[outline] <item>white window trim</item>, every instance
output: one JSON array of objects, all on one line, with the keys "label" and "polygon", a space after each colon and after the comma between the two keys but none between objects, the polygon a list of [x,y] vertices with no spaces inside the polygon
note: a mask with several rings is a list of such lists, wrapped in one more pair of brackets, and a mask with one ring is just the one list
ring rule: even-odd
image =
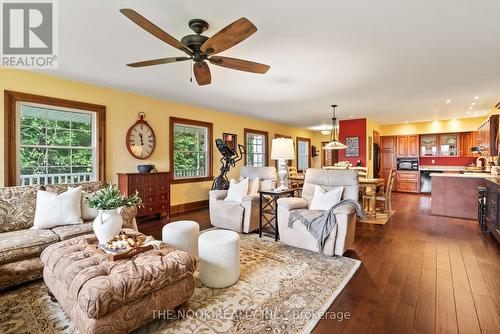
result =
[{"label": "white window trim", "polygon": [[267,152],[266,151],[267,147],[266,136],[263,134],[249,131],[246,133],[246,137],[247,147],[250,140],[249,136],[254,136],[262,137],[262,153],[253,153],[253,156],[257,155],[261,155],[262,157],[262,165],[249,164],[249,155],[247,152],[246,157],[246,164],[247,166],[256,167],[264,167],[267,165],[266,156]]},{"label": "white window trim", "polygon": [[[210,177],[209,165],[210,161],[209,156],[210,152],[209,145],[209,131],[208,127],[204,126],[200,126],[181,122],[173,122],[173,130],[175,131],[175,126],[181,126],[185,127],[196,128],[204,130],[205,134],[204,152],[205,154],[205,174],[201,176],[192,176],[176,177],[175,162],[173,162],[173,179],[176,180],[192,179],[201,178],[199,179]],[[175,152],[180,152],[175,150],[175,132],[173,138],[174,142],[173,145],[172,160],[175,156]],[[201,153],[203,151],[196,151]]]}]

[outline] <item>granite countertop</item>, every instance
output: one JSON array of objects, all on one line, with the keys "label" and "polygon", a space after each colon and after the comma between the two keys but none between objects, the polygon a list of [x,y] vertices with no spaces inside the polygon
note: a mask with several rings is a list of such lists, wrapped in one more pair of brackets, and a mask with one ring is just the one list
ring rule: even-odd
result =
[{"label": "granite countertop", "polygon": [[456,171],[458,172],[465,171],[465,166],[446,166],[426,165],[420,165],[419,168],[420,170],[429,171],[435,170],[438,171]]},{"label": "granite countertop", "polygon": [[470,178],[481,178],[496,179],[497,177],[492,175],[488,173],[469,173],[459,174],[439,173],[431,173],[430,176],[433,177],[441,177]]}]

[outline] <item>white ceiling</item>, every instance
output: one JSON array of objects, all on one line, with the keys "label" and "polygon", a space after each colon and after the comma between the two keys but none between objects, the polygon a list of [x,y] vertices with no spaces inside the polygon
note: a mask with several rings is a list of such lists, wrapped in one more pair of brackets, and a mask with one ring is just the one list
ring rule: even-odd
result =
[{"label": "white ceiling", "polygon": [[[126,1],[108,0],[73,0],[59,2],[60,32],[59,69],[48,73],[54,75],[112,87],[143,94],[304,127],[328,124],[332,103],[339,104],[339,118],[368,117],[383,123],[427,120],[484,115],[500,98],[500,0],[386,0],[382,1],[364,0],[290,0],[286,1],[256,0],[175,1],[171,0]],[[211,26],[204,34],[210,36],[239,17],[245,16],[257,26],[258,31],[244,42],[220,54],[270,64],[271,68],[266,75],[253,74],[212,66],[212,84],[204,87],[189,82],[190,62],[186,62],[136,69],[125,67],[130,62],[172,56],[183,56],[182,52],[171,47],[145,32],[121,14],[119,8],[133,8],[178,39],[193,32],[186,26],[190,18],[204,18]],[[480,97],[470,115],[466,113],[475,95]]]}]

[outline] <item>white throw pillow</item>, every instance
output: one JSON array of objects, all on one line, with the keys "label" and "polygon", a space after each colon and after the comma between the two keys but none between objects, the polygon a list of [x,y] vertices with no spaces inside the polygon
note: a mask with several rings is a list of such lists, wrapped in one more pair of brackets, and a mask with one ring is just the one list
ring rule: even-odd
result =
[{"label": "white throw pillow", "polygon": [[231,179],[230,184],[228,191],[227,197],[223,200],[227,201],[230,201],[241,202],[244,196],[246,196],[248,192],[249,180],[246,178],[237,183],[234,179]]},{"label": "white throw pillow", "polygon": [[77,224],[82,223],[81,214],[81,196],[82,190],[81,186],[76,188],[70,189],[60,194],[39,190],[37,194],[36,206],[33,229],[47,229],[62,225]]},{"label": "white throw pillow", "polygon": [[[81,216],[82,220],[86,221],[95,219],[98,215],[99,211],[96,209],[92,208],[86,203],[86,199],[93,196],[96,192],[90,193],[83,190],[82,189],[81,198]],[[73,187],[68,187],[68,189],[76,189]]]},{"label": "white throw pillow", "polygon": [[[259,177],[255,177],[257,178],[249,179],[248,178],[249,182],[248,195],[254,195],[258,194],[259,190],[260,183],[260,179]],[[245,179],[247,179],[247,178],[241,176],[239,180],[239,182],[240,182]]]},{"label": "white throw pillow", "polygon": [[315,185],[314,192],[309,210],[328,210],[340,201],[343,193],[344,187],[339,187],[334,189],[330,191],[327,191],[323,188],[321,186]]}]

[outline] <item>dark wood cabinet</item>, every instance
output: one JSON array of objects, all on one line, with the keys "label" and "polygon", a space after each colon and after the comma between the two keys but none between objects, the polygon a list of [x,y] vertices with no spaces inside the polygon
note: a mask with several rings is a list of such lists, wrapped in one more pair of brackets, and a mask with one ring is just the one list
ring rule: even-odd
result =
[{"label": "dark wood cabinet", "polygon": [[389,179],[390,169],[396,169],[397,155],[396,149],[396,145],[397,137],[393,136],[380,136],[381,144],[380,156],[381,167],[380,165],[381,177],[387,181]]},{"label": "dark wood cabinet", "polygon": [[419,156],[418,152],[418,135],[408,135],[406,136],[397,136],[397,157],[417,157]]},{"label": "dark wood cabinet", "polygon": [[474,132],[465,132],[460,134],[460,156],[465,157],[475,157],[480,156],[476,153],[472,153],[471,148],[479,145],[478,141],[477,132],[473,131]]},{"label": "dark wood cabinet", "polygon": [[138,173],[118,173],[118,183],[120,191],[127,195],[133,194],[136,190],[143,201],[144,207],[139,209],[137,216],[139,217],[152,216],[163,216],[169,219],[170,213],[170,180],[168,172],[157,172],[155,173],[142,174]]},{"label": "dark wood cabinet", "polygon": [[396,190],[402,192],[406,192],[417,193],[420,191],[419,180],[419,171],[397,171],[396,175],[396,179],[397,183]]},{"label": "dark wood cabinet", "polygon": [[500,183],[495,180],[488,180],[486,185],[487,189],[487,202],[485,222],[488,229],[495,238],[500,242],[500,211],[498,205],[500,201]]},{"label": "dark wood cabinet", "polygon": [[489,156],[496,156],[498,153],[497,138],[497,134],[499,127],[499,116],[497,113],[496,115],[492,115],[484,122],[479,126],[478,131],[478,145],[481,147],[482,155]]}]

